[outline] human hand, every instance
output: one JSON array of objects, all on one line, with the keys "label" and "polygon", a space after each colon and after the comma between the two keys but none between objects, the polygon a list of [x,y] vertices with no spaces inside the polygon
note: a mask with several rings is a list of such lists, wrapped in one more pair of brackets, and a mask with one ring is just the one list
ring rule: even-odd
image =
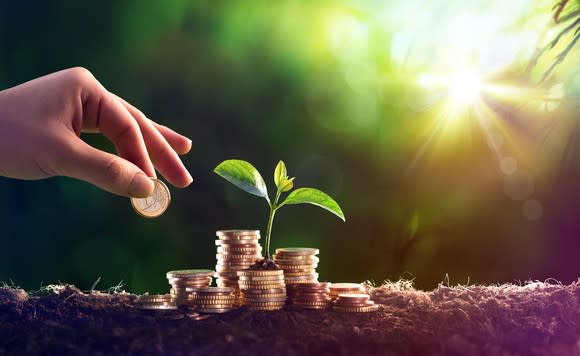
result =
[{"label": "human hand", "polygon": [[[119,97],[107,91],[92,75],[88,70],[81,68],[72,68],[44,76],[0,92],[0,175],[20,179],[39,179],[54,176],[68,176],[87,181],[107,191],[124,196],[145,197],[152,193],[154,186],[149,177],[155,177],[155,168],[175,187],[186,187],[193,181],[177,154],[186,154],[192,148],[190,140],[166,127],[153,122],[137,109]],[[80,139],[81,132],[100,132],[113,142],[119,156],[98,150]]]}]

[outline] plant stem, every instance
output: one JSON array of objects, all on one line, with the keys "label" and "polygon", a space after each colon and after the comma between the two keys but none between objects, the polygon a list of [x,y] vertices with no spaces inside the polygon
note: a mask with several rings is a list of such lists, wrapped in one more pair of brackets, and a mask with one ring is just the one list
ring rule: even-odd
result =
[{"label": "plant stem", "polygon": [[270,243],[272,226],[275,213],[278,207],[277,205],[281,193],[282,192],[278,191],[273,202],[270,206],[270,209],[268,221],[266,232],[265,245],[265,257],[268,261],[271,257],[270,252]]}]

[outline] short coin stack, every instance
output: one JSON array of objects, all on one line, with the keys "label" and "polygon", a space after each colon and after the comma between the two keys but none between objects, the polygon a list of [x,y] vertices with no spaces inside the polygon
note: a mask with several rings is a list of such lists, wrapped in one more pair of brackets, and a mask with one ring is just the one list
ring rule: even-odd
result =
[{"label": "short coin stack", "polygon": [[246,306],[251,310],[268,311],[280,310],[284,307],[286,300],[286,291],[283,270],[249,270],[237,271],[239,281],[238,281],[242,296],[242,304]]},{"label": "short coin stack", "polygon": [[334,302],[340,294],[365,294],[365,289],[363,285],[358,283],[332,283],[330,287],[330,296]]},{"label": "short coin stack", "polygon": [[316,267],[318,266],[319,258],[315,256],[319,253],[319,250],[315,248],[277,248],[274,256],[274,260],[279,267],[284,270],[285,281],[286,285],[290,285],[302,283],[316,283],[318,280],[318,273],[316,273]]},{"label": "short coin stack", "polygon": [[294,307],[298,309],[314,309],[323,310],[329,307],[331,300],[329,296],[329,283],[296,283],[288,286],[288,302]]},{"label": "short coin stack", "polygon": [[140,309],[159,310],[173,310],[177,308],[174,303],[172,295],[168,294],[162,295],[143,295],[138,297],[136,301],[136,307]]},{"label": "short coin stack", "polygon": [[370,312],[374,312],[379,309],[379,305],[375,304],[370,298],[369,294],[339,294],[333,306],[333,310],[340,312],[361,313]]},{"label": "short coin stack", "polygon": [[260,234],[259,230],[221,230],[216,232],[218,239],[216,240],[217,250],[216,256],[217,260],[216,270],[217,284],[220,287],[233,287],[237,296],[239,296],[239,291],[237,271],[246,269],[262,257],[261,253],[262,249],[258,241],[260,238]]},{"label": "short coin stack", "polygon": [[236,300],[235,289],[231,287],[219,288],[221,287],[208,287],[206,288],[199,288],[193,289],[190,299],[192,303],[194,310],[201,313],[224,313],[233,310],[236,306]]},{"label": "short coin stack", "polygon": [[186,270],[179,270],[167,272],[166,276],[171,286],[171,294],[174,298],[175,304],[178,306],[188,306],[189,293],[190,294],[194,288],[200,288],[209,287],[211,284],[214,271],[201,269],[190,269]]}]

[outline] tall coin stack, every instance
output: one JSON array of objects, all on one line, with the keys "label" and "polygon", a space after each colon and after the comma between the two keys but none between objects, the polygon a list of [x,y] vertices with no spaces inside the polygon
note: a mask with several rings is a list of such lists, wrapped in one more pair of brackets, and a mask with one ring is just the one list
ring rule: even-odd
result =
[{"label": "tall coin stack", "polygon": [[329,294],[333,301],[335,302],[340,294],[365,294],[365,289],[363,285],[358,283],[332,283],[330,287],[330,292]]},{"label": "tall coin stack", "polygon": [[370,298],[369,294],[339,294],[333,306],[333,310],[340,312],[359,313],[373,312],[378,311],[379,305],[375,304]]},{"label": "tall coin stack", "polygon": [[236,306],[236,302],[235,289],[231,287],[219,288],[221,287],[210,287],[206,288],[198,288],[194,289],[191,298],[195,311],[202,313],[224,313],[233,310]]},{"label": "tall coin stack", "polygon": [[220,230],[215,233],[218,238],[215,242],[217,246],[217,252],[216,256],[217,262],[216,269],[217,287],[230,287],[235,288],[235,294],[239,299],[240,293],[238,281],[237,271],[244,270],[251,266],[258,259],[262,258],[261,252],[262,248],[259,243],[260,235],[259,230]]},{"label": "tall coin stack", "polygon": [[329,296],[329,283],[299,283],[291,285],[293,287],[288,289],[288,303],[292,305],[294,308],[301,309],[314,309],[323,310],[329,307],[331,300]]},{"label": "tall coin stack", "polygon": [[284,280],[284,275],[283,270],[249,270],[237,271],[239,279],[238,283],[241,291],[242,301],[243,305],[247,306],[249,310],[268,311],[279,310],[283,308],[286,302],[286,290]]},{"label": "tall coin stack", "polygon": [[209,287],[211,284],[214,271],[201,269],[190,269],[188,270],[179,270],[167,272],[166,276],[169,282],[172,287],[170,292],[174,299],[176,306],[186,306],[190,304],[189,297],[194,288],[200,288]]},{"label": "tall coin stack", "polygon": [[275,250],[274,260],[279,267],[284,270],[285,282],[287,286],[303,283],[316,283],[318,280],[318,274],[315,269],[318,265],[319,259],[316,255],[320,252],[315,248],[279,248]]}]

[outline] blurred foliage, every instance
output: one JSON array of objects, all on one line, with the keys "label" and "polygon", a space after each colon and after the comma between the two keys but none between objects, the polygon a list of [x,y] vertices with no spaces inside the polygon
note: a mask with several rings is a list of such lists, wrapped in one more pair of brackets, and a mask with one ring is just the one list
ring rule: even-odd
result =
[{"label": "blurred foliage", "polygon": [[[85,183],[61,177],[40,181],[0,180],[0,221],[0,279],[30,288],[60,280],[88,289],[99,276],[102,289],[123,281],[130,291],[166,292],[165,272],[170,269],[215,266],[214,230],[228,228],[265,228],[267,209],[259,199],[250,199],[212,173],[213,167],[227,157],[253,161],[259,170],[266,171],[282,158],[299,178],[295,186],[317,186],[337,199],[348,218],[345,225],[328,214],[312,214],[313,208],[291,209],[277,220],[272,247],[313,246],[321,248],[320,279],[334,281],[380,280],[412,276],[419,287],[431,288],[448,273],[452,282],[499,282],[552,277],[566,281],[577,278],[579,270],[575,188],[579,159],[562,161],[574,153],[580,82],[577,51],[573,50],[541,88],[535,84],[562,48],[544,54],[529,73],[525,71],[535,51],[552,40],[558,25],[550,22],[552,1],[303,1],[285,1],[105,0],[94,2],[66,0],[24,1],[0,3],[0,88],[7,88],[48,73],[73,66],[85,66],[109,89],[141,108],[150,117],[183,133],[193,140],[193,151],[183,158],[195,180],[186,190],[172,189],[172,207],[160,219],[144,220],[132,211],[128,199],[107,194]],[[485,132],[472,116],[437,131],[441,91],[417,86],[419,74],[452,71],[460,59],[498,82],[538,89],[540,95],[488,99],[489,104],[504,120]],[[84,135],[91,144],[107,150],[113,149],[100,135]],[[493,148],[500,145],[507,156],[498,158]]]}]

